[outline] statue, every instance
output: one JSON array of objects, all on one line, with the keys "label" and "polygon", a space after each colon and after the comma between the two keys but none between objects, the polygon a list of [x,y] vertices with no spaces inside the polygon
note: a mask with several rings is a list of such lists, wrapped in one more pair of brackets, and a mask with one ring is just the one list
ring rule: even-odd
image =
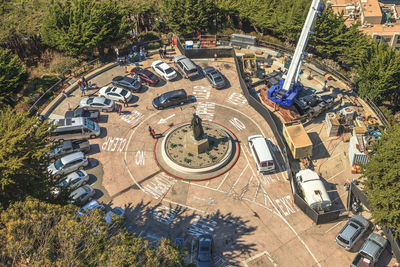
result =
[{"label": "statue", "polygon": [[202,120],[198,115],[194,113],[191,122],[191,126],[193,130],[193,135],[194,139],[198,141],[202,139],[203,139],[204,132],[203,129],[202,124]]}]

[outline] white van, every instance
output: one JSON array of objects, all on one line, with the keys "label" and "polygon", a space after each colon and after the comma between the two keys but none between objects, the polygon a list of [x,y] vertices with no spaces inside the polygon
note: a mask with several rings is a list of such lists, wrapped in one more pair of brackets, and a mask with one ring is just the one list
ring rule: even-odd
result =
[{"label": "white van", "polygon": [[250,149],[255,160],[257,168],[259,172],[271,172],[275,170],[275,164],[272,155],[265,138],[261,135],[254,135],[248,137],[248,141]]},{"label": "white van", "polygon": [[317,211],[329,211],[332,205],[331,201],[323,183],[317,173],[309,169],[299,171],[296,175],[296,180],[302,192],[304,199],[311,208]]},{"label": "white van", "polygon": [[91,138],[95,138],[100,135],[100,128],[98,124],[86,118],[80,117],[75,118],[71,118],[55,120],[53,124],[57,126],[51,134],[50,140],[59,142],[63,142],[65,140],[82,139]]}]

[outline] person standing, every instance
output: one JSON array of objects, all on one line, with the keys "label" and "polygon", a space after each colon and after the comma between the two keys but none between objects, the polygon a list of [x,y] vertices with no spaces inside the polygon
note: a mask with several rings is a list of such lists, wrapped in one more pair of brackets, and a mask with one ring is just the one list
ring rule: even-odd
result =
[{"label": "person standing", "polygon": [[81,97],[85,96],[85,88],[82,84],[81,91]]},{"label": "person standing", "polygon": [[156,139],[156,136],[155,131],[156,130],[152,129],[151,134],[152,138],[155,139]]},{"label": "person standing", "polygon": [[163,45],[163,57],[165,58],[167,56],[167,52],[166,45]]},{"label": "person standing", "polygon": [[163,50],[161,47],[158,52],[159,52],[160,59],[161,58],[163,58]]},{"label": "person standing", "polygon": [[117,105],[117,110],[119,115],[121,115],[122,111],[122,106],[121,105]]},{"label": "person standing", "polygon": [[154,139],[153,131],[154,131],[151,127],[150,125],[148,128],[148,129],[150,136]]},{"label": "person standing", "polygon": [[124,97],[124,101],[123,104],[124,102],[124,107],[128,107],[128,102],[125,96]]},{"label": "person standing", "polygon": [[62,90],[62,95],[66,98],[68,98],[68,96],[65,91],[65,89]]}]

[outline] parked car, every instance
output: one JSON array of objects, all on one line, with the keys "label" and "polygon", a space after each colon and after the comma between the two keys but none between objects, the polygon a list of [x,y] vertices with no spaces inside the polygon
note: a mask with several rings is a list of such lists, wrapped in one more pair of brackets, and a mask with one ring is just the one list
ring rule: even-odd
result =
[{"label": "parked car", "polygon": [[133,92],[137,92],[140,91],[142,85],[141,82],[140,82],[129,77],[123,76],[117,76],[112,79],[112,84],[115,86],[121,87],[129,90]]},{"label": "parked car", "polygon": [[356,256],[355,257],[351,265],[351,267],[363,266],[368,266],[370,267],[379,266],[375,264],[378,262],[380,256],[386,247],[388,243],[387,239],[375,233],[371,233],[368,237]]},{"label": "parked car", "polygon": [[106,213],[105,220],[108,224],[112,223],[113,219],[114,216],[123,217],[121,218],[125,217],[125,213],[124,209],[123,209],[119,207],[116,207]]},{"label": "parked car", "polygon": [[211,235],[200,235],[198,241],[196,264],[197,267],[212,267],[212,243],[213,243]]},{"label": "parked car", "polygon": [[108,86],[101,88],[99,91],[99,95],[100,97],[104,97],[110,99],[114,101],[124,102],[125,101],[129,102],[131,100],[132,96],[131,92],[125,89],[124,89],[117,87],[106,87]]},{"label": "parked car", "polygon": [[135,74],[136,73],[138,77],[140,77],[143,83],[150,85],[154,85],[158,83],[160,79],[152,72],[146,69],[140,68],[141,67],[136,67],[131,70],[131,74]]},{"label": "parked car", "polygon": [[114,110],[115,105],[114,101],[103,97],[91,97],[89,98],[85,98],[80,101],[80,107],[81,107],[87,110],[99,110],[105,112],[110,112]]},{"label": "parked car", "polygon": [[157,109],[163,109],[171,106],[182,105],[188,102],[189,100],[186,93],[184,89],[181,89],[172,91],[164,93],[160,96],[153,99],[153,106]]},{"label": "parked car", "polygon": [[100,112],[96,110],[86,110],[82,108],[79,108],[75,110],[70,110],[65,113],[65,119],[70,119],[80,117],[86,118],[97,122],[99,121]]},{"label": "parked car", "polygon": [[59,158],[72,153],[77,152],[81,152],[79,151],[86,153],[90,150],[90,144],[88,140],[86,139],[80,139],[78,140],[69,140],[63,141],[63,143],[55,148],[51,153],[50,151],[50,157],[53,158]]},{"label": "parked car", "polygon": [[175,70],[166,63],[160,60],[157,60],[153,62],[152,65],[153,70],[166,80],[168,81],[172,80],[177,77],[177,74]]},{"label": "parked car", "polygon": [[221,89],[226,86],[225,80],[222,74],[217,70],[213,67],[208,67],[203,70],[203,72],[204,74],[211,84],[213,88],[220,89]]},{"label": "parked car", "polygon": [[335,240],[337,244],[347,250],[351,250],[353,247],[360,239],[370,227],[371,223],[360,215],[355,215],[349,219],[345,226],[341,229],[337,235]]},{"label": "parked car", "polygon": [[173,60],[174,63],[178,70],[182,74],[184,78],[189,79],[191,79],[197,77],[199,73],[198,72],[197,66],[188,58],[186,56],[180,55],[182,56],[176,56]]},{"label": "parked car", "polygon": [[99,202],[95,200],[91,200],[90,202],[85,205],[78,211],[78,215],[83,215],[87,216],[92,210],[96,209],[105,210],[105,209],[104,205],[100,204]]},{"label": "parked car", "polygon": [[88,160],[85,156],[83,152],[77,152],[63,157],[59,159],[53,163],[48,167],[48,171],[52,174],[58,176],[60,176],[64,174],[72,172],[78,169],[83,169],[85,165],[86,167],[88,164]]},{"label": "parked car", "polygon": [[83,185],[72,192],[70,195],[71,200],[67,201],[70,203],[85,203],[91,199],[95,194],[95,190],[89,185]]},{"label": "parked car", "polygon": [[78,170],[78,171],[71,173],[63,180],[58,184],[58,187],[53,190],[53,194],[57,196],[60,192],[60,189],[63,188],[74,189],[79,187],[87,183],[89,179],[89,175],[83,170]]}]

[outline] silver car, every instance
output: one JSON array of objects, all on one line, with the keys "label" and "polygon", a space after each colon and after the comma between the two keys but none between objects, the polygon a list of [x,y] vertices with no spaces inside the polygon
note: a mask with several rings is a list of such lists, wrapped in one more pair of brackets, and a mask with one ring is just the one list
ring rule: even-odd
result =
[{"label": "silver car", "polygon": [[87,110],[99,110],[105,112],[110,112],[114,110],[115,105],[114,101],[103,97],[91,97],[89,98],[85,98],[80,101],[80,107]]},{"label": "silver car", "polygon": [[69,174],[65,179],[61,181],[58,185],[53,191],[53,195],[57,195],[60,193],[60,189],[62,188],[75,189],[87,183],[89,179],[89,175],[83,170],[79,170],[77,171]]},{"label": "silver car", "polygon": [[89,185],[84,185],[75,190],[70,194],[70,198],[72,198],[67,202],[72,203],[85,203],[90,200],[92,199],[92,198],[95,194],[95,190]]},{"label": "silver car", "polygon": [[203,72],[204,74],[214,88],[218,89],[222,89],[226,85],[225,80],[221,73],[219,71],[212,67],[208,67],[203,70]]},{"label": "silver car", "polygon": [[346,250],[351,250],[353,247],[360,239],[370,227],[371,223],[360,215],[353,215],[355,216],[351,217],[344,227],[342,228],[336,237],[335,240],[338,245],[342,247]]},{"label": "silver car", "polygon": [[79,169],[81,170],[86,166],[88,165],[88,160],[82,152],[75,152],[77,153],[70,154],[59,159],[50,165],[48,168],[49,173],[54,174],[52,175],[60,176],[64,174],[72,172]]}]

